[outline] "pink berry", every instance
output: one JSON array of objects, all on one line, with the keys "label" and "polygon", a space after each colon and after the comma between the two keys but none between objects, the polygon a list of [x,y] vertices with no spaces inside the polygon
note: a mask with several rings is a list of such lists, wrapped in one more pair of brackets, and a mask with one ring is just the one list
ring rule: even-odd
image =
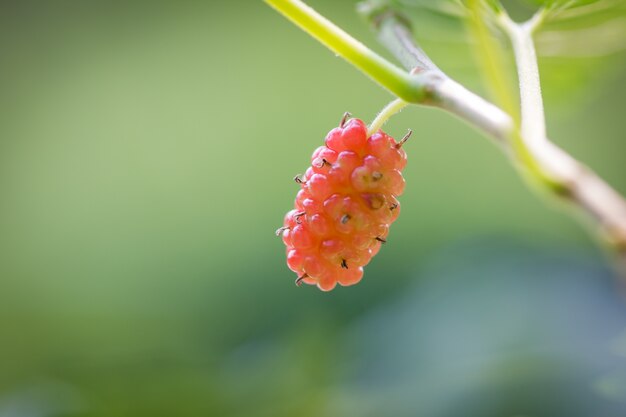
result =
[{"label": "pink berry", "polygon": [[298,276],[297,283],[316,285],[323,291],[331,291],[338,283],[343,286],[353,285],[360,281],[363,275],[363,266],[367,265],[386,240],[390,224],[396,220],[400,210],[397,198],[403,192],[405,183],[401,171],[406,164],[406,154],[399,143],[380,130],[368,138],[366,125],[360,119],[350,119],[330,131],[326,137],[325,144],[314,151],[311,160],[311,165],[302,177],[295,180],[301,185],[295,201],[295,209],[288,212],[279,231],[287,248],[287,264]]}]

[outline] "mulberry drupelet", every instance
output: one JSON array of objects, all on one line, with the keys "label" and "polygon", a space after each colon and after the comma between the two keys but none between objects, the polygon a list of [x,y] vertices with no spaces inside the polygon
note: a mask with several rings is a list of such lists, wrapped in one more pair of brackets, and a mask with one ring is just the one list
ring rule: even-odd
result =
[{"label": "mulberry drupelet", "polygon": [[301,188],[295,199],[295,208],[286,214],[283,226],[276,233],[282,237],[287,249],[287,264],[298,276],[296,282],[317,285],[322,291],[331,291],[338,283],[344,286],[356,284],[362,279],[363,269],[386,241],[390,224],[396,220],[401,210],[397,197],[402,194],[405,182],[401,173],[406,164],[406,154],[401,146],[411,133],[398,142],[380,130],[368,137],[366,124],[358,119],[348,119],[345,115],[339,127],[330,131],[326,137],[325,144],[314,151],[310,166],[302,177],[294,178]]}]

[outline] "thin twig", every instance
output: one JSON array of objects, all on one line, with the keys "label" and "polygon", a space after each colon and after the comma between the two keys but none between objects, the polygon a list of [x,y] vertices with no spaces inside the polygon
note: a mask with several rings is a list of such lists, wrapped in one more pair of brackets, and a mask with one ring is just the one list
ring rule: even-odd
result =
[{"label": "thin twig", "polygon": [[532,146],[542,146],[547,140],[545,117],[537,59],[532,37],[532,33],[539,23],[544,14],[543,10],[537,13],[526,24],[517,24],[511,20],[505,11],[501,11],[497,21],[509,38],[513,49],[517,66],[521,106],[521,130],[522,138]]}]

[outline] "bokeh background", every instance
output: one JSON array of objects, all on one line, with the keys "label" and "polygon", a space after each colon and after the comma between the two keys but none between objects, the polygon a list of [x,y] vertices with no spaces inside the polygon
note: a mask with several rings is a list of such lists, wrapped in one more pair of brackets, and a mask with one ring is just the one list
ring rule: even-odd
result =
[{"label": "bokeh background", "polygon": [[[412,127],[402,213],[381,253],[371,262],[360,285],[323,293],[312,287],[297,288],[284,261],[284,246],[274,234],[298,189],[291,179],[306,168],[309,156],[346,110],[369,121],[392,97],[259,1],[12,2],[0,4],[0,417],[107,416],[569,416],[626,416],[626,303],[620,283],[607,258],[579,221],[529,190],[500,152],[476,131],[445,113],[413,106],[394,118],[386,128],[397,137]],[[625,133],[626,60],[620,48],[564,59],[548,47],[541,62],[550,137],[588,165],[626,194]],[[418,36],[441,67],[476,91],[485,92],[463,28],[436,13],[426,14]],[[382,54],[372,34],[354,13],[355,1],[310,0],[310,4]],[[606,38],[622,46],[614,30]]]}]

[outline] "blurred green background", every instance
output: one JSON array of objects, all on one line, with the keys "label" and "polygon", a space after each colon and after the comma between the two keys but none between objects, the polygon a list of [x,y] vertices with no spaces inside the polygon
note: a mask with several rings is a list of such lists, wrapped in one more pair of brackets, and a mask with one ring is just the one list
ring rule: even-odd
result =
[{"label": "blurred green background", "polygon": [[[499,151],[476,131],[448,115],[432,109],[411,107],[388,123],[389,133],[399,136],[412,127],[402,213],[381,253],[371,262],[360,285],[323,294],[313,287],[297,288],[284,261],[284,246],[274,234],[298,189],[291,179],[306,168],[310,154],[345,111],[369,121],[392,97],[259,1],[221,2],[24,2],[3,2],[0,8],[0,417],[105,416],[592,416],[626,416],[626,303],[607,259],[579,222],[530,192]],[[624,53],[614,52],[601,62],[577,57],[577,72],[557,57],[542,58],[549,132],[555,141],[596,170],[622,193],[626,193],[624,97],[626,86]],[[478,92],[484,92],[466,39],[432,16],[419,35],[442,68]],[[353,1],[312,0],[310,4],[383,54],[367,27],[355,15]]]}]

